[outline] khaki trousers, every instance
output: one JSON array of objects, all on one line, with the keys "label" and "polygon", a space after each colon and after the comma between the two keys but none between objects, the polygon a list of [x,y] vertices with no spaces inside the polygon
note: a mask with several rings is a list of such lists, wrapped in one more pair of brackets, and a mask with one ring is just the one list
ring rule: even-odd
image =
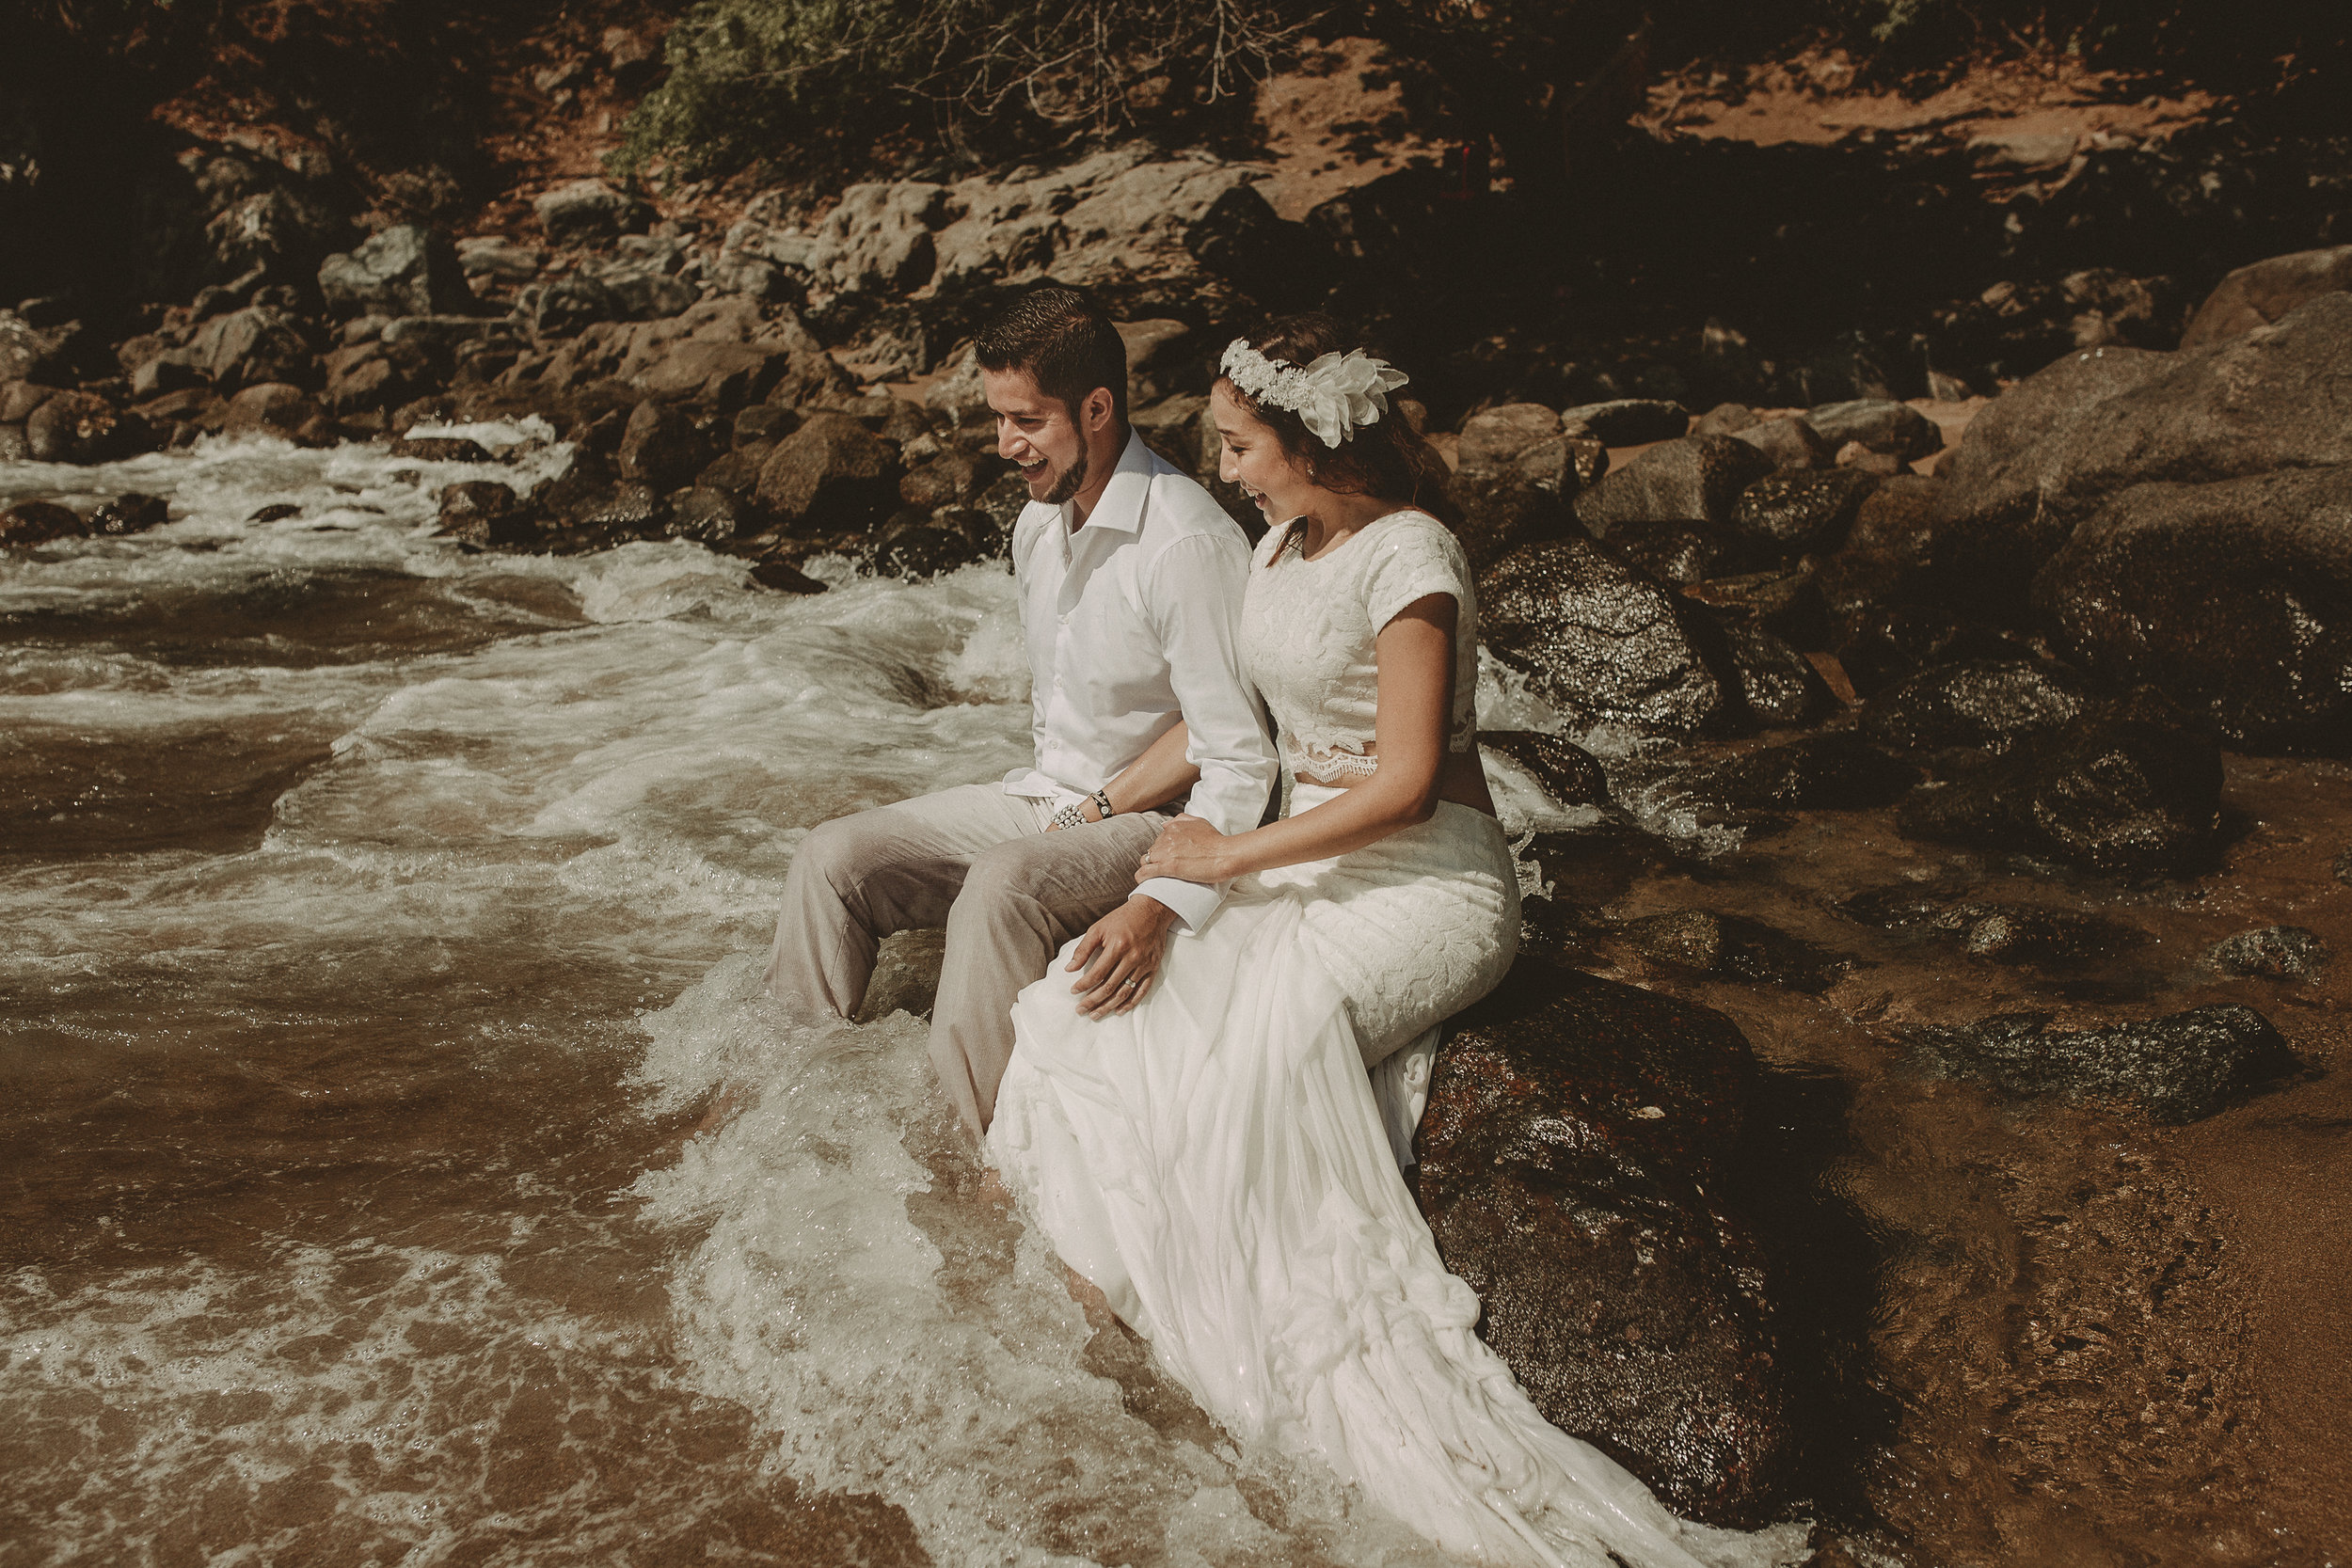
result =
[{"label": "khaki trousers", "polygon": [[838,818],[812,830],[790,866],[767,980],[770,995],[805,1018],[853,1017],[865,996],[882,938],[898,930],[946,926],[945,953],[930,1037],[930,1055],[944,1089],[975,1133],[985,1133],[1014,1043],[1010,1008],[1021,989],[1044,975],[1058,947],[1132,895],[1136,867],[1168,818],[1157,811],[1124,815],[1074,830],[1046,833],[1039,805],[993,784],[971,784]]}]

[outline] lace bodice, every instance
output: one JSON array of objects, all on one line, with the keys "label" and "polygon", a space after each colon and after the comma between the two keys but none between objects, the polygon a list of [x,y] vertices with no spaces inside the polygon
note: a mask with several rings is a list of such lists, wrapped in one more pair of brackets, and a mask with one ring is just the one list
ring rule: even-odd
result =
[{"label": "lace bodice", "polygon": [[1375,772],[1376,636],[1403,608],[1431,594],[1449,594],[1458,604],[1450,751],[1468,752],[1474,743],[1477,615],[1466,556],[1451,531],[1428,514],[1407,510],[1376,520],[1315,561],[1304,558],[1287,528],[1272,529],[1254,552],[1238,633],[1243,671],[1265,698],[1276,723],[1283,758],[1294,773],[1337,781]]}]

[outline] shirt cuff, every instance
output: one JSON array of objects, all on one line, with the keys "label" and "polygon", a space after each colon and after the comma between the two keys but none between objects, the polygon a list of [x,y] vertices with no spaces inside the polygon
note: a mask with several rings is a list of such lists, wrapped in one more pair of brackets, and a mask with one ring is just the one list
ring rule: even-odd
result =
[{"label": "shirt cuff", "polygon": [[1186,932],[1197,932],[1221,904],[1229,884],[1200,884],[1169,878],[1153,878],[1138,885],[1136,891],[1160,902],[1176,915],[1179,924]]}]

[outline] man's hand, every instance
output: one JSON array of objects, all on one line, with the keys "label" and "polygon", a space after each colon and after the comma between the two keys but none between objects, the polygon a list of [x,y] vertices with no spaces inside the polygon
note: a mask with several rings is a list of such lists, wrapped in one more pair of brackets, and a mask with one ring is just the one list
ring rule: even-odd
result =
[{"label": "man's hand", "polygon": [[1149,895],[1136,895],[1095,923],[1077,942],[1067,969],[1079,973],[1072,988],[1083,1017],[1097,1018],[1128,1011],[1150,991],[1165,952],[1168,933],[1175,919],[1174,912]]}]

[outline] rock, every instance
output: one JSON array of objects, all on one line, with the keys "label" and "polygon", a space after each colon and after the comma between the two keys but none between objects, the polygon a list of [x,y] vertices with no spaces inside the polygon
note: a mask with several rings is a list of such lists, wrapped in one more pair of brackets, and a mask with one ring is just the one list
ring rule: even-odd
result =
[{"label": "rock", "polygon": [[1687,410],[1677,402],[1645,399],[1619,399],[1566,408],[1559,416],[1560,428],[1568,435],[1599,441],[1608,447],[1625,447],[1677,440],[1690,432],[1691,420]]},{"label": "rock", "polygon": [[120,495],[98,507],[87,520],[87,531],[94,535],[117,536],[142,532],[169,521],[168,504],[163,498],[134,492]]},{"label": "rock", "polygon": [[792,370],[792,355],[763,344],[687,340],[675,345],[638,378],[638,384],[652,397],[663,402],[690,404],[725,413],[741,410],[765,399]]},{"label": "rock", "polygon": [[2146,932],[2107,919],[2032,906],[1966,903],[1937,911],[1928,922],[1934,928],[1958,933],[1968,955],[2008,964],[2030,963],[2053,968],[2077,968],[2110,959],[2147,943]]},{"label": "rock", "polygon": [[817,414],[777,445],[762,468],[756,497],[761,507],[788,528],[851,529],[869,527],[897,504],[897,463],[888,446],[852,419],[839,414]]},{"label": "rock", "polygon": [[1466,471],[1456,476],[1451,491],[1464,516],[1455,531],[1473,571],[1481,570],[1523,545],[1570,536],[1579,531],[1558,493],[1519,480],[1514,472]]},{"label": "rock", "polygon": [[655,267],[642,264],[598,263],[583,266],[576,277],[593,282],[607,293],[613,306],[607,320],[649,321],[680,315],[699,301],[702,293],[693,283]]},{"label": "rock", "polygon": [[2216,1113],[2231,1089],[2250,1084],[2293,1059],[2286,1043],[2259,1013],[2244,1006],[2210,1006],[2148,1021],[2074,1031],[2049,1029],[2052,1014],[2026,1012],[1998,1015],[1966,1026],[1928,1027],[1914,1032],[1913,1042],[1927,1059],[1948,1073],[1993,1083],[2010,1093],[2136,1105],[2157,1123],[2185,1124]]},{"label": "rock", "polygon": [[[1130,417],[1133,427],[1152,451],[1183,469],[1197,473],[1204,442],[1200,426],[1209,400],[1197,394],[1175,394],[1133,411]],[[950,436],[963,438],[967,427],[974,437],[985,431],[984,439],[967,440],[967,446],[984,446],[992,453],[994,449],[993,426],[961,426],[956,414],[942,410],[938,404],[927,398],[926,405],[941,416]]]},{"label": "rock", "polygon": [[2330,954],[2317,934],[2304,927],[2275,926],[2243,932],[2217,943],[2206,955],[2208,966],[2229,974],[2272,978],[2307,978],[2326,965]]},{"label": "rock", "polygon": [[1607,447],[1596,439],[1561,436],[1534,443],[1511,460],[1510,473],[1520,481],[1569,499],[1598,482],[1609,471],[1610,460]]},{"label": "rock", "polygon": [[1475,1290],[1484,1306],[1483,1333],[1548,1420],[1622,1461],[1677,1512],[1712,1524],[1752,1527],[1771,1518],[1789,1480],[1796,1444],[1775,1340],[1767,1264],[1749,1224],[1723,1201],[1737,1185],[1722,1163],[1737,1146],[1755,1064],[1738,1029],[1724,1015],[1524,956],[1496,992],[1457,1019],[1437,1062],[1419,1138],[1419,1196],[1447,1267]]},{"label": "rock", "polygon": [[1931,585],[1938,541],[1936,531],[1942,502],[1942,487],[1933,480],[1911,473],[1882,480],[1863,496],[1842,543],[1821,562],[1816,578],[1831,622],[1851,624],[1857,617],[1922,597],[1941,599]]},{"label": "rock", "polygon": [[1761,422],[1758,416],[1746,404],[1726,401],[1716,405],[1693,420],[1689,433],[1694,435],[1733,435],[1756,427]]},{"label": "rock", "polygon": [[1538,731],[1481,731],[1477,742],[1484,749],[1499,753],[1533,776],[1555,803],[1562,806],[1610,805],[1606,778],[1597,758],[1564,736]]},{"label": "rock", "polygon": [[1655,733],[1690,733],[1724,727],[1737,716],[1737,691],[1725,677],[1721,639],[1699,610],[1590,542],[1572,538],[1521,546],[1484,574],[1477,584],[1485,637],[1496,657],[1526,676],[1532,690],[1562,711],[1581,729],[1607,722]]},{"label": "rock", "polygon": [[1801,561],[1757,572],[1695,580],[1682,586],[1684,595],[1717,610],[1727,625],[1746,623],[1771,632],[1796,648],[1825,647],[1829,636],[1813,562]]},{"label": "rock", "polygon": [[2121,701],[2088,712],[2062,730],[2020,740],[2008,754],[1959,781],[1916,789],[1898,813],[1901,831],[1912,836],[2042,854],[2106,871],[2140,875],[2178,872],[2209,852],[2218,827],[2221,766],[2214,742],[2187,732],[2183,716],[2156,693],[2143,689]]},{"label": "rock", "polygon": [[37,499],[17,502],[0,511],[0,546],[18,546],[40,544],[62,538],[82,536],[87,531],[79,515],[64,505]]},{"label": "rock", "polygon": [[1899,603],[1838,617],[1832,650],[1858,694],[1868,697],[1922,670],[1971,659],[2022,660],[2034,657],[2036,651],[2026,641],[2009,630],[1964,618],[1939,608]]},{"label": "rock", "polygon": [[330,315],[345,319],[373,313],[394,317],[469,313],[477,304],[453,240],[444,232],[416,224],[400,224],[385,229],[350,252],[330,254],[318,267],[317,281]]},{"label": "rock", "polygon": [[2030,602],[2065,653],[2119,685],[2150,684],[2207,719],[2234,745],[2247,750],[2352,752],[2352,464],[2331,467],[2297,468],[2203,484],[2148,483],[2123,490],[2077,528],[2034,578]]},{"label": "rock", "polygon": [[981,559],[981,552],[976,542],[961,531],[920,523],[893,530],[874,552],[874,568],[879,575],[922,581]]},{"label": "rock", "polygon": [[1725,529],[1700,522],[1657,521],[1625,523],[1612,529],[1607,548],[1636,569],[1662,582],[1688,585],[1740,572],[1755,564],[1756,549]]},{"label": "rock", "polygon": [[117,410],[103,399],[87,392],[63,391],[42,401],[26,418],[24,427],[27,449],[33,461],[89,465],[113,461],[151,449],[152,434],[140,415]]},{"label": "rock", "polygon": [[191,363],[225,397],[247,386],[279,382],[310,389],[322,384],[320,360],[313,352],[296,318],[273,307],[255,306],[214,318],[199,327],[187,345]]},{"label": "rock", "polygon": [[548,253],[538,247],[516,244],[502,235],[473,236],[454,242],[461,271],[467,278],[485,277],[506,283],[527,283],[536,278],[547,263]]},{"label": "rock", "polygon": [[437,463],[486,463],[493,460],[487,450],[469,438],[440,436],[405,436],[392,442],[389,451],[390,456]]},{"label": "rock", "polygon": [[745,526],[749,510],[738,497],[726,491],[698,486],[677,490],[668,498],[663,531],[668,537],[687,539],[708,545],[722,544],[750,531]]},{"label": "rock", "polygon": [[1772,463],[1756,448],[1732,436],[1687,436],[1648,448],[1576,499],[1575,515],[1597,538],[1609,538],[1612,530],[1624,524],[1661,521],[1697,521],[1727,526],[1735,515],[1739,496],[1747,486],[1772,471]]},{"label": "rock", "polygon": [[536,542],[537,531],[531,508],[519,499],[515,490],[503,483],[489,481],[467,481],[443,487],[439,497],[439,533],[480,547],[528,546]]},{"label": "rock", "polygon": [[681,485],[710,460],[709,447],[691,419],[680,410],[649,400],[639,404],[630,414],[615,456],[617,468],[623,478],[646,483],[664,492]]},{"label": "rock", "polygon": [[906,503],[930,512],[942,507],[966,505],[977,499],[1001,470],[1001,464],[983,465],[981,461],[961,451],[946,450],[909,472],[899,482],[898,496]]},{"label": "rock", "polygon": [[246,522],[266,524],[299,516],[303,509],[298,503],[280,502],[265,504],[247,515]]},{"label": "rock", "polygon": [[806,268],[820,282],[836,292],[904,294],[930,281],[938,258],[932,235],[957,214],[947,186],[920,181],[856,183],[846,188],[834,209],[815,228]]},{"label": "rock", "polygon": [[798,428],[801,420],[792,410],[771,404],[756,404],[743,407],[735,413],[730,422],[731,447],[739,451],[754,443],[772,444]]},{"label": "rock", "polygon": [[[767,561],[755,564],[751,571],[752,579],[757,584],[774,591],[803,594],[811,594],[827,591],[829,585],[820,580],[807,576],[786,561]],[[868,998],[874,994],[869,984]]]},{"label": "rock", "polygon": [[2352,847],[2348,847],[2338,855],[2333,866],[2333,873],[2337,881],[2352,887]]},{"label": "rock", "polygon": [[2004,589],[2009,606],[2023,602],[2031,577],[2063,546],[2075,528],[2133,484],[2154,482],[2213,482],[2292,469],[2352,464],[2352,380],[2341,369],[2352,356],[2352,293],[2315,296],[2275,325],[2199,351],[2170,356],[2111,348],[2070,356],[2011,388],[1978,416],[1944,470],[1947,486],[1937,532],[1952,547],[1934,564],[1955,594]]},{"label": "rock", "polygon": [[665,503],[660,493],[642,482],[615,481],[605,485],[568,492],[559,520],[574,536],[572,546],[602,547],[624,540],[660,537],[667,518]]},{"label": "rock", "polygon": [[1775,468],[1783,471],[1824,468],[1832,466],[1836,448],[1803,418],[1791,416],[1754,424],[1727,434],[1752,445],[1764,453]]},{"label": "rock", "polygon": [[[946,932],[942,928],[920,928],[895,932],[882,939],[866,994],[853,1021],[862,1024],[877,1022],[901,1010],[926,1022],[930,1018],[944,958]],[[822,591],[823,584],[817,582],[811,591]]]},{"label": "rock", "polygon": [[1757,624],[1744,623],[1726,626],[1724,633],[1743,705],[1754,722],[1771,729],[1805,724],[1836,709],[1838,700],[1811,662],[1792,645]]},{"label": "rock", "polygon": [[1740,494],[1731,523],[1736,531],[1781,559],[1836,547],[1843,541],[1865,499],[1877,487],[1877,479],[1850,471],[1771,473],[1757,480]]},{"label": "rock", "polygon": [[1140,405],[1181,392],[1200,393],[1211,379],[1206,366],[1200,360],[1194,329],[1184,322],[1161,317],[1114,324],[1127,354],[1130,404]]},{"label": "rock", "polygon": [[1851,965],[1822,949],[1755,920],[1701,910],[1685,910],[1632,919],[1620,927],[1621,937],[1647,958],[1682,969],[1755,983],[1781,985],[1808,994],[1825,990]]},{"label": "rock", "polygon": [[1456,454],[1463,474],[1486,474],[1502,468],[1527,449],[1561,434],[1561,419],[1552,409],[1539,404],[1524,403],[1501,405],[1474,414],[1463,424]]},{"label": "rock", "polygon": [[81,349],[86,346],[87,336],[77,323],[68,323],[38,327],[14,311],[0,309],[0,381],[64,382],[75,379]]},{"label": "rock", "polygon": [[641,231],[652,219],[652,210],[644,203],[616,191],[599,180],[579,180],[554,188],[533,198],[532,208],[550,244],[562,246],[591,245],[613,239],[622,233]]},{"label": "rock", "polygon": [[1865,399],[1820,405],[1810,410],[1804,420],[1833,450],[1853,441],[1872,451],[1895,456],[1906,464],[1934,454],[1945,447],[1940,427],[1920,411],[1901,402]]},{"label": "rock", "polygon": [[60,388],[30,381],[17,380],[0,384],[0,423],[22,424],[44,403],[58,394]]},{"label": "rock", "polygon": [[1875,742],[1898,752],[1952,752],[1999,754],[2026,738],[2058,732],[2080,717],[2087,704],[2087,689],[2080,677],[2061,667],[2017,659],[1975,659],[1920,671],[1869,699],[1859,720],[1863,733]]},{"label": "rock", "polygon": [[1274,310],[1304,307],[1321,294],[1327,285],[1333,259],[1318,234],[1307,225],[1281,220],[1256,187],[1236,182],[1224,190],[1184,231],[1184,249],[1209,273]]},{"label": "rock", "polygon": [[281,383],[262,383],[246,387],[230,399],[222,429],[229,434],[261,432],[290,436],[319,415],[318,405],[301,388]]},{"label": "rock", "polygon": [[1851,732],[1838,732],[1761,748],[1685,774],[1676,783],[1686,793],[1737,809],[1857,810],[1892,804],[1920,781],[1919,770],[1881,752]]},{"label": "rock", "polygon": [[1833,460],[1834,467],[1873,476],[1891,477],[1906,472],[1906,466],[1902,459],[1892,454],[1878,451],[1858,441],[1848,441],[1836,451]]},{"label": "rock", "polygon": [[2272,257],[2236,269],[2226,276],[2200,307],[2180,338],[2183,352],[2205,348],[2273,324],[2311,299],[2326,293],[2352,290],[2352,245]]}]

